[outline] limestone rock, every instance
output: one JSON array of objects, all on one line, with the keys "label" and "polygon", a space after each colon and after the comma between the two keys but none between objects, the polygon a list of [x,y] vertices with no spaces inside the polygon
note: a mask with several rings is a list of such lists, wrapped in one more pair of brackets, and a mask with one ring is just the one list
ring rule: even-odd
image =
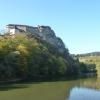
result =
[{"label": "limestone rock", "polygon": [[13,24],[9,24],[8,26],[7,24],[8,33],[9,31],[10,35],[18,34],[19,33],[23,33],[23,32],[31,34],[33,36],[38,37],[43,40],[47,42],[48,43],[49,43],[55,47],[60,53],[65,53],[66,52],[67,54],[68,51],[65,47],[65,46],[62,40],[56,36],[54,31],[48,26],[40,26],[34,27],[26,25],[19,25]]}]

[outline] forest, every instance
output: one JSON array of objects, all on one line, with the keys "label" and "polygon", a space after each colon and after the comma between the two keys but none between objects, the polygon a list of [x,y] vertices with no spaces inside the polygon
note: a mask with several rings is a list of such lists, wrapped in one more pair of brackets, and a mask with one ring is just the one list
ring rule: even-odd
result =
[{"label": "forest", "polygon": [[68,60],[61,54],[51,45],[34,37],[30,37],[24,34],[20,34],[13,37],[6,35],[8,36],[1,36],[0,39],[0,81],[4,81],[15,80],[19,79],[20,80],[31,80],[35,81],[39,80],[43,81],[44,80],[55,80],[61,78],[66,78],[66,79],[73,76],[76,77],[77,77],[83,74],[84,73],[95,72],[96,74],[95,64],[93,70],[91,70],[91,67],[87,67],[89,66],[83,63],[80,63],[78,59],[76,60],[73,59],[69,53],[69,59],[71,60]]}]

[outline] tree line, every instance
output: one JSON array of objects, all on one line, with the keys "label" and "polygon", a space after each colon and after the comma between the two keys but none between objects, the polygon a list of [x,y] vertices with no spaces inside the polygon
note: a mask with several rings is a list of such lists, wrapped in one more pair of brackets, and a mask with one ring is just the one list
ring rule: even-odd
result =
[{"label": "tree line", "polygon": [[6,36],[0,37],[0,81],[4,81],[16,79],[29,80],[47,80],[58,79],[62,77],[66,77],[65,78],[72,76],[79,76],[79,75],[83,70],[87,70],[86,66],[79,63],[79,61],[74,61],[73,59],[72,63],[70,60],[70,62],[59,53],[58,53],[56,49],[49,44],[38,40],[39,39],[33,38],[29,38],[29,37],[25,35],[19,34],[14,37]]}]

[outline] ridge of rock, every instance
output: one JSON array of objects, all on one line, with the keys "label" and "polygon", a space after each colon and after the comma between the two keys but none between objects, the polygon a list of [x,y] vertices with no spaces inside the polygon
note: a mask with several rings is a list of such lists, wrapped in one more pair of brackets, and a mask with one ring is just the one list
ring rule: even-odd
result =
[{"label": "ridge of rock", "polygon": [[39,26],[39,25],[36,27],[25,25],[12,24],[8,24],[7,27],[7,32],[11,34],[9,35],[20,34],[18,33],[23,33],[23,32],[31,34],[32,36],[39,37],[43,40],[47,42],[48,43],[49,43],[55,47],[60,53],[66,53],[67,55],[68,51],[67,49],[66,49],[64,44],[61,38],[57,37],[55,33],[51,28],[52,27],[46,26]]}]

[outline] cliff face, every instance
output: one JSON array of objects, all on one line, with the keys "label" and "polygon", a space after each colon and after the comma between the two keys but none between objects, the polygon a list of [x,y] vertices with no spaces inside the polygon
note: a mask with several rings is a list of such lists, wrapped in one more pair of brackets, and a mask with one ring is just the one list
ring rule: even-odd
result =
[{"label": "cliff face", "polygon": [[[48,27],[40,26],[37,28],[37,31],[32,32],[32,34],[37,35],[43,40],[49,43],[55,47],[56,49],[57,47],[57,50],[61,53],[67,52],[66,51],[66,49],[64,44],[62,40],[56,36],[54,31],[49,27],[47,26]],[[29,30],[28,32],[30,32]]]},{"label": "cliff face", "polygon": [[10,25],[6,25],[8,26],[9,32],[14,32],[11,34],[17,34],[18,33],[25,32],[31,34],[33,36],[38,37],[42,40],[46,41],[46,42],[51,44],[52,45],[61,53],[66,53],[67,55],[68,51],[65,47],[65,46],[63,42],[60,38],[56,36],[54,31],[48,26],[43,26],[33,27],[25,25],[20,25],[12,24],[8,24]]},{"label": "cliff face", "polygon": [[[9,25],[8,28],[9,31],[7,37],[3,37],[4,39],[1,44],[5,46],[5,43],[8,43],[6,48],[7,48],[6,52],[7,51],[6,55],[5,52],[5,48],[2,49],[2,53],[0,53],[1,54],[5,54],[2,58],[3,58],[3,63],[1,61],[1,68],[4,62],[8,64],[8,66],[4,66],[7,67],[7,69],[9,65],[12,68],[12,72],[14,67],[15,68],[14,71],[16,72],[15,75],[17,78],[20,72],[20,77],[24,78],[28,78],[37,79],[41,79],[41,77],[44,79],[55,79],[59,76],[61,77],[66,76],[64,77],[69,76],[67,77],[74,75],[76,76],[80,74],[80,67],[79,69],[80,64],[79,64],[78,60],[76,61],[71,57],[62,40],[56,36],[54,31],[48,26],[42,26],[34,27],[23,25]],[[16,69],[19,68],[18,73],[18,74],[17,74]],[[16,34],[22,34],[20,35],[14,35]],[[13,73],[11,72],[12,76],[11,77],[13,76]],[[9,36],[9,32],[10,34],[12,36]],[[23,73],[22,71],[25,69],[25,70]],[[7,77],[6,75],[5,77]],[[12,38],[13,37],[15,38]],[[10,71],[10,68],[9,69]]]}]

